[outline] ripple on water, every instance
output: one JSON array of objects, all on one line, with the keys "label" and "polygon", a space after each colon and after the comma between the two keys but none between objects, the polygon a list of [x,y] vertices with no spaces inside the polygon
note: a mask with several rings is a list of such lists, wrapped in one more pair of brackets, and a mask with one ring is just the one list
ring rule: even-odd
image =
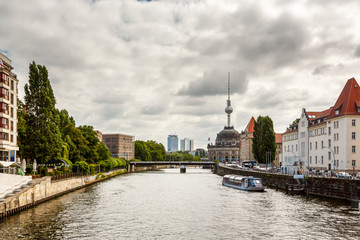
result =
[{"label": "ripple on water", "polygon": [[186,174],[179,174],[178,169],[168,169],[163,171],[132,174],[121,176],[96,184],[39,205],[7,219],[0,224],[1,234],[0,239],[156,239],[357,239],[360,228],[360,215],[358,211],[350,206],[340,201],[327,201],[316,199],[307,200],[299,196],[291,196],[269,189],[263,193],[253,193],[241,191],[221,186],[221,177],[211,174],[209,170],[195,169],[188,168]]}]

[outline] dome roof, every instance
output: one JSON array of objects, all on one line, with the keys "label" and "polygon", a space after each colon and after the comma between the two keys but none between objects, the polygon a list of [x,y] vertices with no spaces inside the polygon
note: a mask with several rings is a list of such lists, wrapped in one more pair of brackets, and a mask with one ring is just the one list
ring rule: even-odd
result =
[{"label": "dome roof", "polygon": [[239,139],[240,137],[240,136],[239,132],[234,129],[234,127],[225,127],[217,136],[216,141],[220,141],[232,139]]}]

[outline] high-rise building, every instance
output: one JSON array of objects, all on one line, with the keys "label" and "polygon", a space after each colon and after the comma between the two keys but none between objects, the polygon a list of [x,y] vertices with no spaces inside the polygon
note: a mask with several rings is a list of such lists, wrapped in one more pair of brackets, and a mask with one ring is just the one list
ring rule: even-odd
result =
[{"label": "high-rise building", "polygon": [[190,151],[195,151],[194,144],[194,140],[192,139],[190,139]]},{"label": "high-rise building", "polygon": [[167,141],[168,147],[168,152],[177,152],[178,150],[178,136],[176,135],[168,135]]},{"label": "high-rise building", "polygon": [[194,140],[187,138],[185,138],[181,140],[180,147],[181,151],[187,152],[195,150],[194,149]]},{"label": "high-rise building", "polygon": [[13,69],[11,60],[7,57],[4,54],[0,53],[0,161],[16,161],[16,153],[19,149],[17,145],[17,104],[18,86],[18,82],[17,75],[11,71]]},{"label": "high-rise building", "polygon": [[102,137],[104,143],[109,149],[111,153],[111,156],[117,158],[125,158],[126,160],[130,160],[135,158],[135,147],[134,136],[122,134],[103,134]]}]

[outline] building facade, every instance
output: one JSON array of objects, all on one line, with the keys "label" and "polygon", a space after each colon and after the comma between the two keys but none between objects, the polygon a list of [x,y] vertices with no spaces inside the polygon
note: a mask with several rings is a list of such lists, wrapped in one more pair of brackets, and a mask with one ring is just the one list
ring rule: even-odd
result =
[{"label": "building facade", "polygon": [[135,158],[135,147],[134,136],[122,134],[103,134],[102,137],[104,143],[109,149],[111,153],[111,156],[117,158],[125,158],[126,160],[130,160]]},{"label": "building facade", "polygon": [[19,149],[17,145],[17,104],[18,86],[18,82],[17,75],[11,71],[13,69],[11,60],[1,53],[0,54],[0,161],[16,161],[16,153]]},{"label": "building facade", "polygon": [[348,80],[337,100],[334,106],[323,111],[317,112],[308,112],[303,108],[299,121],[288,129],[283,135],[283,166],[293,159],[299,159],[298,164],[304,170],[312,169],[319,170],[326,170],[345,171],[351,173],[360,170],[360,145],[358,140],[360,132],[360,88],[356,80],[353,78]]},{"label": "building facade", "polygon": [[168,147],[167,151],[170,152],[177,152],[179,148],[178,147],[178,142],[179,144],[178,137],[177,135],[168,135],[167,142]]},{"label": "building facade", "polygon": [[255,119],[256,118],[252,117],[246,127],[241,133],[240,138],[241,143],[240,146],[240,160],[243,161],[255,161],[254,155],[252,151],[252,147],[253,135],[255,123]]},{"label": "building facade", "polygon": [[276,150],[274,162],[274,165],[278,167],[282,165],[280,165],[280,160],[282,157],[282,134],[276,133],[275,136]]}]

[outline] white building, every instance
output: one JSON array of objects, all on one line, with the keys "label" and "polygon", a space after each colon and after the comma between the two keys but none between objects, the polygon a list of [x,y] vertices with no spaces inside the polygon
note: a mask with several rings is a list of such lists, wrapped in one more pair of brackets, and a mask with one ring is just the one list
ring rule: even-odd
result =
[{"label": "white building", "polygon": [[194,141],[189,139],[189,138],[185,138],[181,140],[180,143],[180,150],[184,152],[187,151],[191,151],[191,141]]},{"label": "white building", "polygon": [[360,144],[356,140],[360,133],[360,87],[354,78],[348,80],[334,106],[326,110],[319,112],[308,112],[303,108],[299,121],[288,129],[283,135],[283,157],[281,165],[284,169],[294,163],[295,159],[298,159],[298,166],[304,171],[305,169],[332,170],[346,171],[352,173],[360,170]]}]

